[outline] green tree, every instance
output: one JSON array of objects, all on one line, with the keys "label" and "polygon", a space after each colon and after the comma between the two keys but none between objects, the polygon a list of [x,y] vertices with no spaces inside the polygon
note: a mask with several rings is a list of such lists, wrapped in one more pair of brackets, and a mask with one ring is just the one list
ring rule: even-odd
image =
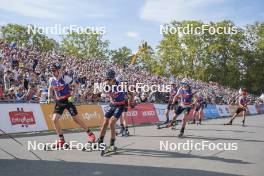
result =
[{"label": "green tree", "polygon": [[124,46],[124,47],[116,49],[117,50],[113,50],[110,52],[111,57],[111,61],[114,63],[121,65],[129,65],[131,61],[131,57],[132,53],[131,49],[128,48]]},{"label": "green tree", "polygon": [[109,55],[109,48],[108,50],[109,45],[109,41],[107,40],[103,40],[102,37],[104,37],[100,34],[95,33],[91,32],[90,33],[86,32],[80,33],[74,32],[70,32],[65,36],[64,36],[62,41],[61,44],[62,50],[67,54],[75,56],[80,58],[91,59],[107,59]]},{"label": "green tree", "polygon": [[147,46],[146,50],[145,50],[138,55],[138,58],[136,64],[140,66],[141,66],[148,71],[158,75],[162,75],[164,72],[163,70],[159,68],[159,63],[154,50],[150,45],[147,45]]},{"label": "green tree", "polygon": [[[251,91],[257,93],[261,92],[263,88],[260,80],[263,80],[263,55],[264,37],[263,23],[258,23],[254,25],[248,26],[246,30],[238,27],[231,21],[211,22],[209,24],[205,24],[199,21],[184,21],[180,22],[174,21],[168,24],[164,24],[169,28],[173,27],[177,29],[191,26],[193,29],[205,25],[208,30],[204,30],[204,33],[197,34],[193,33],[181,33],[163,32],[163,37],[157,48],[158,65],[162,75],[166,75],[171,74],[175,76],[186,76],[205,81],[214,81],[226,86],[229,86],[233,88],[238,88],[242,86],[247,88]],[[221,33],[210,33],[210,28],[219,29]]]},{"label": "green tree", "polygon": [[48,51],[59,47],[59,45],[54,39],[50,39],[45,35],[38,32],[34,33],[28,30],[28,26],[26,26],[15,24],[8,24],[6,25],[1,27],[0,30],[1,35],[0,36],[2,41],[9,43],[14,42],[18,45],[20,46],[22,45],[29,46],[33,46],[40,49],[42,51]]},{"label": "green tree", "polygon": [[243,57],[243,62],[245,69],[244,68],[244,73],[243,86],[253,93],[258,94],[260,94],[264,92],[263,80],[264,80],[264,23],[256,23],[253,25],[248,25],[246,28],[246,36],[245,53],[245,57]]}]

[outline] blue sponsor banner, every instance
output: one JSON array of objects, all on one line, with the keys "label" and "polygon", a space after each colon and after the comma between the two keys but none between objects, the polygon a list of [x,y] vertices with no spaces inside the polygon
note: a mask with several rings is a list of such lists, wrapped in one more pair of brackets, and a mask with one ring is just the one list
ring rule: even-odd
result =
[{"label": "blue sponsor banner", "polygon": [[220,113],[219,115],[216,105],[210,104],[208,104],[206,108],[204,110],[204,115],[205,119],[208,119],[220,117]]},{"label": "blue sponsor banner", "polygon": [[154,104],[154,105],[156,112],[157,116],[158,114],[159,121],[166,121],[165,112],[165,111],[167,107],[167,105],[165,104]]},{"label": "blue sponsor banner", "polygon": [[262,105],[259,105],[259,111],[260,113],[264,113],[264,104],[260,104]]}]

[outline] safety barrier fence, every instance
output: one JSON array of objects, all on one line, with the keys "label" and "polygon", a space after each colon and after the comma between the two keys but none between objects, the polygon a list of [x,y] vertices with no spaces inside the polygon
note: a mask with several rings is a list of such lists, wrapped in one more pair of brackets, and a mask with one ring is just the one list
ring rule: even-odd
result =
[{"label": "safety barrier fence", "polygon": [[[54,106],[54,104],[47,104],[25,103],[4,103],[0,105],[0,129],[8,133],[28,132],[37,131],[53,130],[54,128],[52,124],[52,117]],[[133,109],[129,109],[127,113],[127,118],[128,124],[132,124],[132,122],[138,125],[145,123],[154,123],[160,121],[164,121],[165,119],[164,111],[166,110],[167,104],[159,104],[145,103],[143,104],[139,104]],[[89,127],[95,127],[100,126],[103,121],[104,116],[104,112],[109,108],[108,105],[78,105],[77,107],[79,115]],[[202,119],[212,119],[222,117],[228,117],[232,115],[236,110],[237,106],[224,105],[216,105],[210,104],[202,111]],[[70,115],[66,109],[60,120],[63,129],[70,128],[79,128],[79,126],[74,123]],[[249,105],[247,113],[252,115],[264,113],[264,104],[260,105]],[[190,119],[193,119],[193,109],[190,114]],[[182,115],[176,118],[182,120]]]}]

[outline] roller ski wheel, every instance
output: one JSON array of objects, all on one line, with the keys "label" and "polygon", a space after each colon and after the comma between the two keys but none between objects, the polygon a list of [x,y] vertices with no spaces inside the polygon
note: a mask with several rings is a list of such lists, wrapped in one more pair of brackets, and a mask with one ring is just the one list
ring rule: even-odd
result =
[{"label": "roller ski wheel", "polygon": [[91,146],[90,150],[89,149],[89,148],[84,147],[83,146],[82,151],[87,151],[92,151],[92,144],[95,142],[88,141],[87,143],[91,145]]},{"label": "roller ski wheel", "polygon": [[128,137],[129,135],[129,131],[125,131],[127,130],[123,131],[122,135],[120,136],[124,137]]},{"label": "roller ski wheel", "polygon": [[163,126],[166,126],[169,122],[170,124],[170,121],[166,121],[157,125],[157,129],[161,129],[165,127]]},{"label": "roller ski wheel", "polygon": [[125,129],[121,128],[119,132],[116,132],[116,136],[123,136]]},{"label": "roller ski wheel", "polygon": [[174,126],[177,125],[176,122],[168,122],[170,123],[161,124],[160,127],[159,125],[157,129],[169,128]]},{"label": "roller ski wheel", "polygon": [[116,153],[117,151],[117,147],[115,146],[107,146],[104,151],[103,149],[101,152],[101,156],[103,157],[112,155]]}]

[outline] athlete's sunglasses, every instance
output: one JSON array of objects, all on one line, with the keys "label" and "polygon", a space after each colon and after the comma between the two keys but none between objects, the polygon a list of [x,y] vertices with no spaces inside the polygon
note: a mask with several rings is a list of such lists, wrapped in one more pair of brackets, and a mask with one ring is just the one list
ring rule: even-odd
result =
[{"label": "athlete's sunglasses", "polygon": [[54,69],[50,69],[50,72],[54,73],[55,72],[58,70]]},{"label": "athlete's sunglasses", "polygon": [[180,85],[183,86],[187,86],[189,84],[185,82],[181,82]]}]

